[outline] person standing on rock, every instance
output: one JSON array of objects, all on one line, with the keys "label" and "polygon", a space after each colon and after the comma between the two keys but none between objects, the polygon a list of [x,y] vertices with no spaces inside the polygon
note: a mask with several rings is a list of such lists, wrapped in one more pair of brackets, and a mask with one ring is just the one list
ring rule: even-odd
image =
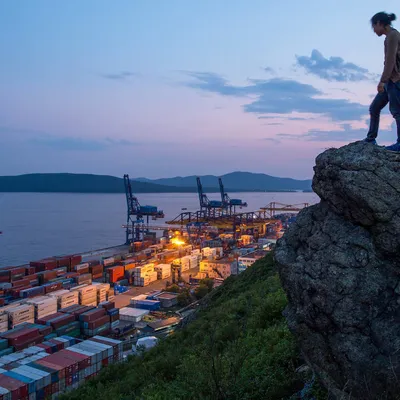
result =
[{"label": "person standing on rock", "polygon": [[371,17],[371,25],[376,35],[380,36],[384,35],[386,36],[384,44],[385,53],[384,70],[377,88],[378,93],[375,98],[370,107],[370,128],[367,137],[364,141],[376,144],[376,138],[378,133],[380,114],[381,110],[389,103],[389,108],[391,113],[396,121],[397,129],[397,142],[385,148],[392,151],[400,151],[400,32],[393,28],[391,24],[396,18],[395,14],[389,14],[385,12],[380,12]]}]

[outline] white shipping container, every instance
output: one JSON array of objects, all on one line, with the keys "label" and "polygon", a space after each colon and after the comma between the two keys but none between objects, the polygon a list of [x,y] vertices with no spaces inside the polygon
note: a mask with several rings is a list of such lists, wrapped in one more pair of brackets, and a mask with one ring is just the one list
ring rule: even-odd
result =
[{"label": "white shipping container", "polygon": [[12,329],[23,323],[31,323],[33,324],[35,320],[33,319],[35,318],[25,318],[27,319],[23,319],[16,322],[14,321],[10,322],[10,328]]},{"label": "white shipping container", "polygon": [[8,322],[8,314],[6,313],[2,314],[0,316],[0,324],[6,322]]},{"label": "white shipping container", "polygon": [[149,310],[138,309],[136,308],[125,307],[120,309],[120,320],[122,321],[139,322],[142,318],[143,316],[148,314]]},{"label": "white shipping container", "polygon": [[89,263],[81,263],[83,264],[79,264],[74,267],[75,271],[79,271],[83,269],[85,269],[89,267]]},{"label": "white shipping container", "polygon": [[80,305],[91,306],[92,306],[96,307],[98,303],[96,302],[98,301],[93,301],[91,302],[84,302]]},{"label": "white shipping container", "polygon": [[75,299],[64,301],[59,304],[59,308],[66,308],[70,306],[79,304],[78,298]]},{"label": "white shipping container", "polygon": [[72,293],[68,290],[63,290],[65,289],[61,290],[60,290],[52,292],[47,294],[46,296],[51,297],[59,297],[65,294],[67,294]]},{"label": "white shipping container", "polygon": [[30,316],[33,317],[34,315],[34,309],[33,305],[27,304],[19,306],[9,309],[6,311],[8,314],[10,319],[17,319],[22,318],[26,316]]},{"label": "white shipping container", "polygon": [[4,332],[8,331],[8,322],[9,321],[0,323],[0,332]]}]

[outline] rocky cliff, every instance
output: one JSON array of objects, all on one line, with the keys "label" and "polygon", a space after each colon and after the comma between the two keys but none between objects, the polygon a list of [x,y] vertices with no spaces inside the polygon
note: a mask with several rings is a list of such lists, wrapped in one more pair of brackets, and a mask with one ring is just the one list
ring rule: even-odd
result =
[{"label": "rocky cliff", "polygon": [[285,313],[290,328],[295,334],[307,362],[319,376],[335,399],[400,399],[400,154],[392,153],[373,145],[357,142],[338,149],[329,149],[317,157],[314,169],[313,188],[320,198],[320,203],[303,210],[299,215],[296,222],[277,243],[275,255],[282,283],[289,300]]}]

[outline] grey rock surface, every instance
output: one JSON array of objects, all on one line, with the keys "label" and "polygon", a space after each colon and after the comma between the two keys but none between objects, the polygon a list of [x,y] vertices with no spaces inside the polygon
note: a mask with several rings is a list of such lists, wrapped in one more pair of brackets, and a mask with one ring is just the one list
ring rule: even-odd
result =
[{"label": "grey rock surface", "polygon": [[307,362],[319,376],[335,399],[400,399],[400,168],[400,154],[392,153],[372,145],[358,142],[336,149],[327,150],[317,157],[313,182],[314,191],[321,197],[320,203],[303,210],[282,238],[277,243],[275,254],[282,283],[289,301],[285,314],[290,328],[295,334]]}]

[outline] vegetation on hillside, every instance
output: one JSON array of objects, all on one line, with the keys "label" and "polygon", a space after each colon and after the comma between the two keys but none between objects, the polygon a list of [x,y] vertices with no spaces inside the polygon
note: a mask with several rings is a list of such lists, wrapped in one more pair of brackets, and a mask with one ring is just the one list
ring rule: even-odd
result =
[{"label": "vegetation on hillside", "polygon": [[303,388],[305,382],[295,370],[302,363],[292,335],[288,330],[282,312],[286,304],[286,297],[281,287],[271,256],[267,256],[238,276],[227,279],[222,286],[209,293],[204,299],[196,319],[149,351],[143,357],[133,356],[127,362],[105,368],[98,377],[89,381],[79,389],[64,396],[64,400],[146,399],[151,400],[192,399],[208,399],[212,400],[227,399],[309,399],[313,397],[299,397],[295,394]]}]

